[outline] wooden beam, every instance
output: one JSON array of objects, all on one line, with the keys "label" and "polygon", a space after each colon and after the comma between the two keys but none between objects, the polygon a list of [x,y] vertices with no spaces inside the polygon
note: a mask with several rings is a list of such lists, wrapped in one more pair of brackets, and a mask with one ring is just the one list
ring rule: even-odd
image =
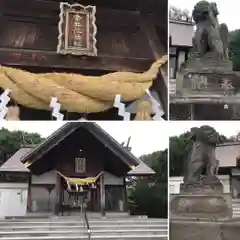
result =
[{"label": "wooden beam", "polygon": [[33,175],[29,174],[28,189],[28,197],[27,206],[27,210],[28,212],[32,212],[32,176]]},{"label": "wooden beam", "polygon": [[[142,13],[141,23],[141,27],[142,29],[145,33],[148,39],[148,42],[151,49],[154,57],[155,59],[156,60],[160,58],[165,54],[165,50],[163,45],[162,45],[156,30],[156,27],[153,22],[150,15],[148,14],[144,14]],[[163,104],[163,109],[167,119],[168,109],[168,82],[167,71],[165,68],[165,71],[160,70],[160,75],[156,80],[154,84],[155,88],[157,90],[160,99]]]},{"label": "wooden beam", "polygon": [[105,216],[106,212],[105,211],[105,190],[104,179],[104,175],[103,173],[100,177],[100,207],[101,215],[104,216]]},{"label": "wooden beam", "polygon": [[156,60],[158,59],[165,54],[165,50],[163,46],[160,41],[160,40],[156,31],[156,27],[151,20],[150,16],[149,15],[141,14],[141,27],[142,29],[145,33],[148,39],[149,44],[153,53],[154,57]]},{"label": "wooden beam", "polygon": [[[140,9],[142,5],[141,2],[143,0],[120,0],[122,1],[116,0],[106,0],[102,1],[96,0],[69,0],[65,2],[67,2],[71,4],[78,2],[81,4],[86,5],[94,5],[98,7],[106,7],[115,9],[132,10]],[[20,1],[12,0],[0,0],[8,3],[8,6],[12,6],[16,5],[20,7],[21,7],[21,9],[30,4],[38,6],[42,8],[49,6],[50,9],[53,8],[61,2],[60,0],[18,0]],[[167,0],[148,0],[146,6],[146,7],[148,11],[159,10],[165,9],[165,5],[167,5]]]},{"label": "wooden beam", "polygon": [[[157,33],[156,26],[155,26],[153,21],[151,15],[141,14],[141,28],[147,37],[149,45],[151,49],[155,60],[159,59],[160,58],[164,55],[167,54],[165,50],[164,45],[162,44],[158,34]],[[167,86],[167,82],[166,80],[166,84]]]},{"label": "wooden beam", "polygon": [[56,174],[56,191],[55,206],[55,214],[58,215],[60,210],[61,193],[61,180],[60,176],[56,173],[55,176]]},{"label": "wooden beam", "polygon": [[127,212],[131,209],[129,209],[128,201],[127,192],[126,180],[124,177],[123,181],[124,181],[123,189],[123,193],[124,207],[124,211]]},{"label": "wooden beam", "polygon": [[194,120],[195,116],[194,118],[194,108],[195,108],[194,104],[190,104],[189,108],[190,106],[190,119],[191,121]]},{"label": "wooden beam", "polygon": [[0,64],[10,66],[28,67],[31,66],[40,68],[43,67],[51,68],[72,69],[79,70],[83,69],[90,70],[118,71],[120,71],[145,72],[150,66],[154,60],[151,60],[143,58],[131,58],[117,57],[106,55],[100,55],[97,57],[80,57],[68,55],[60,55],[55,52],[51,51],[44,51],[24,50],[0,48]]},{"label": "wooden beam", "polygon": [[209,98],[203,97],[201,98],[185,98],[171,99],[170,104],[240,104],[240,98],[229,97],[215,98]]},{"label": "wooden beam", "polygon": [[[26,3],[21,11],[18,10],[22,8],[22,1],[14,1],[14,3],[6,3],[3,9],[3,14],[5,19],[13,21],[39,23],[44,23],[52,25],[57,25],[59,21],[60,6],[60,2],[56,3],[46,2],[30,1],[28,4]],[[135,10],[136,11],[131,11],[115,9],[101,7],[97,7],[96,16],[96,22],[98,26],[104,26],[117,28],[121,27],[126,28],[134,28],[139,27],[140,12]],[[107,19],[111,19],[111,21],[107,21]]]},{"label": "wooden beam", "polygon": [[0,1],[0,28],[1,30],[4,26],[3,19],[3,1]]},{"label": "wooden beam", "polygon": [[165,117],[164,115],[164,117],[167,121],[168,117],[168,89],[163,77],[161,73],[160,73],[153,83],[152,89],[156,91],[161,102]]}]

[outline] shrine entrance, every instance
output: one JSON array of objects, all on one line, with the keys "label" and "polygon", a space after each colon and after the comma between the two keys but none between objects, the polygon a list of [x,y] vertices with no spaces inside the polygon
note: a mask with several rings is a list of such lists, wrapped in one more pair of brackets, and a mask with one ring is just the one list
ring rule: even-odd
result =
[{"label": "shrine entrance", "polygon": [[[149,1],[135,0],[70,1],[44,0],[2,0],[0,2],[1,18],[0,25],[3,29],[0,33],[0,67],[2,79],[7,79],[5,84],[0,83],[0,95],[6,89],[11,90],[9,96],[11,100],[8,105],[7,120],[29,120],[33,121],[50,120],[57,119],[52,110],[56,97],[62,114],[56,117],[66,120],[78,120],[82,118],[89,120],[123,120],[123,116],[118,115],[118,109],[113,104],[116,96],[120,95],[122,103],[126,104],[126,110],[129,114],[131,120],[148,120],[153,118],[156,113],[166,120],[168,111],[167,57],[168,49],[168,5],[167,0],[158,1],[154,0]],[[158,112],[152,108],[152,99],[146,92],[147,88],[161,108]],[[20,82],[14,87],[10,83],[14,80]],[[33,82],[40,87],[35,88]]]},{"label": "shrine entrance", "polygon": [[[89,212],[100,212],[100,182],[98,178],[96,177],[96,181],[91,183],[91,182],[82,185],[80,184],[76,184],[68,182],[67,181],[66,179],[62,178],[60,180],[59,204],[59,208],[57,212],[59,214],[60,212],[63,216],[65,212],[69,214],[74,211],[78,212],[82,212],[84,210],[83,209]],[[81,178],[77,179],[80,180],[84,180]]]}]

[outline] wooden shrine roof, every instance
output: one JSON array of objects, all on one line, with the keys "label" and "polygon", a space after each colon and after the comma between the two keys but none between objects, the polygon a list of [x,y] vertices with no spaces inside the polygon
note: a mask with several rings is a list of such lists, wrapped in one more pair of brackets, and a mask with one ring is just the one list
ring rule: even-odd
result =
[{"label": "wooden shrine roof", "polygon": [[[21,161],[25,164],[29,165],[30,170],[32,166],[52,149],[56,146],[67,137],[72,134],[80,128],[83,128],[90,132],[97,139],[103,144],[119,159],[125,164],[126,164],[130,172],[131,166],[136,166],[141,165],[142,161],[134,156],[130,151],[125,148],[95,123],[91,122],[68,122],[51,135],[44,141],[21,158]],[[144,168],[142,174],[143,175],[150,175],[154,173],[150,168]],[[138,171],[138,175],[140,174]]]},{"label": "wooden shrine roof", "polygon": [[148,165],[143,162],[142,161],[139,165],[130,171],[128,173],[129,176],[136,176],[151,175],[155,174],[155,173]]},{"label": "wooden shrine roof", "polygon": [[0,172],[29,172],[29,170],[20,160],[24,155],[32,150],[32,148],[20,148],[17,152],[4,163],[0,168]]}]

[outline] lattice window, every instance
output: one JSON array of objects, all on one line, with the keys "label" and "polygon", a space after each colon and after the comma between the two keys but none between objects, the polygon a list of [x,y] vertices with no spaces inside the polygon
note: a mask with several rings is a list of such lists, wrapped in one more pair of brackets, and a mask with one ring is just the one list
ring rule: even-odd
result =
[{"label": "lattice window", "polygon": [[86,171],[86,159],[84,158],[75,158],[75,172],[78,173],[85,173]]}]

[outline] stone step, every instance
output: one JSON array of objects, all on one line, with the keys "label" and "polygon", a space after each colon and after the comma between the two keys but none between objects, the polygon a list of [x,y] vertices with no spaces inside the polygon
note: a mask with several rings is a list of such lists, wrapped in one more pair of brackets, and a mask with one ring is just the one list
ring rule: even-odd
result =
[{"label": "stone step", "polygon": [[[75,240],[88,239],[87,231],[84,227],[84,220],[79,216],[70,217],[68,216],[60,216],[62,217],[36,218],[38,219],[27,218],[0,220],[0,240],[64,240],[62,239],[71,240]],[[157,240],[167,240],[168,232],[168,224],[167,219],[153,219],[144,217],[135,217],[115,218],[104,217],[100,218],[90,218],[89,222],[91,230],[91,240]]]},{"label": "stone step", "polygon": [[[33,229],[38,230],[44,230],[61,229],[59,230],[65,229],[69,229],[73,230],[80,229],[84,229],[84,225],[82,224],[83,225],[74,226],[68,225],[70,226],[48,225],[50,226],[38,225],[32,225],[24,226],[26,225],[21,226],[15,225],[9,225],[3,226],[5,225],[0,226],[0,231],[12,231],[10,230],[19,231],[25,231]],[[150,229],[154,228],[163,229],[167,229],[167,223],[166,225],[150,224],[141,225],[135,224],[120,224],[98,225],[92,225],[90,224],[91,229],[134,229],[140,229],[145,228]]]},{"label": "stone step", "polygon": [[[129,235],[125,234],[125,235],[118,236],[120,235],[99,235],[91,236],[91,240],[157,240],[155,239],[162,240],[166,240],[169,238],[165,235],[159,234],[154,235],[148,234],[144,234],[138,235],[140,234],[133,235]],[[2,237],[1,240],[79,240],[84,239],[84,240],[88,239],[87,236],[88,235],[82,236],[67,236],[63,235],[61,236],[49,236],[35,237],[31,236],[23,237],[20,236],[16,237]]]},{"label": "stone step", "polygon": [[[22,222],[10,221],[12,222],[6,221],[0,221],[0,226],[5,225],[19,225],[17,226],[25,225],[23,226],[32,225],[46,225],[44,226],[53,225],[60,225],[58,226],[68,225],[72,226],[74,225],[78,226],[83,224],[85,222],[81,220],[78,221],[73,221],[75,222],[70,221],[60,222],[52,222],[48,221],[44,222]],[[165,225],[167,224],[167,220],[166,222],[150,221],[147,220],[143,221],[91,221],[90,219],[89,224],[96,225],[106,225],[111,224],[109,225],[116,224],[116,225],[123,224],[132,224],[145,225],[152,224]]]},{"label": "stone step", "polygon": [[[21,218],[23,219],[13,218],[3,219],[0,221],[11,222],[52,222],[77,222],[80,220],[82,220],[82,216],[78,216],[76,217],[64,217],[40,218],[35,218],[37,219],[31,218]],[[108,218],[110,217],[94,218],[88,217],[89,221],[118,221],[122,222],[127,221],[139,221],[144,222],[148,221],[155,222],[167,222],[167,219],[149,218],[139,218],[135,217],[123,218]]]},{"label": "stone step", "polygon": [[[0,236],[2,237],[9,236],[7,237],[14,236],[22,236],[20,237],[29,236],[59,236],[66,235],[68,236],[72,235],[77,236],[86,235],[86,228],[85,231],[78,230],[72,231],[73,230],[57,231],[53,231],[55,230],[49,231],[9,231],[11,232],[0,231]],[[105,229],[101,230],[91,230],[91,236],[100,235],[109,235],[107,236],[116,235],[125,235],[146,234],[155,235],[159,234],[165,236],[167,235],[167,230],[155,229],[113,229],[115,230],[109,229]]]},{"label": "stone step", "polygon": [[[80,216],[80,211],[75,211],[77,212],[67,212],[63,215],[55,215],[51,213],[41,213],[37,212],[29,213],[28,211],[27,215],[23,216],[17,216],[14,218],[19,219],[40,219],[59,218],[76,218]],[[108,211],[104,217],[110,218],[120,218],[118,219],[125,218],[147,218],[147,216],[145,215],[131,215],[128,213],[109,213]],[[96,219],[103,218],[103,217],[100,213],[97,213],[87,212],[88,217]],[[13,217],[9,217],[7,218],[11,218]]]},{"label": "stone step", "polygon": [[[21,218],[13,217],[5,219],[5,221],[10,221],[27,222],[32,222],[57,221],[76,221],[83,218],[82,217],[80,214],[79,216],[73,217],[58,217],[40,218]],[[153,221],[164,222],[168,220],[164,218],[153,218],[137,217],[119,218],[103,217],[95,218],[87,216],[88,218],[89,219],[93,221],[107,220],[122,221],[136,221],[134,220],[143,221]]]},{"label": "stone step", "polygon": [[[80,227],[84,225],[85,223],[85,221],[77,222],[63,222],[59,223],[55,222],[37,223],[36,222],[32,223],[14,222],[10,223],[11,222],[1,222],[0,220],[0,229],[2,226],[9,227],[26,227],[28,228],[33,227],[37,227],[41,226],[45,228],[46,227],[52,227],[56,226],[61,228],[66,227],[66,228],[71,227]],[[163,223],[165,222],[160,223],[156,222],[147,222],[149,221],[141,222],[117,222],[113,221],[103,222],[105,221],[93,222],[89,221],[89,224],[92,226],[98,227],[100,226],[104,227],[109,226],[140,226],[154,226],[163,227],[168,226],[168,222]]]}]

